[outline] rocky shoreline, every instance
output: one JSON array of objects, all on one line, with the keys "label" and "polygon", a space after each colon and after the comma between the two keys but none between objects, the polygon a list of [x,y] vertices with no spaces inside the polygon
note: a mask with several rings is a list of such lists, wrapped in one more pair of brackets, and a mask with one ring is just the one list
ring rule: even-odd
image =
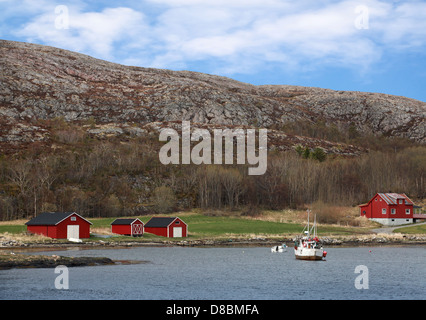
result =
[{"label": "rocky shoreline", "polygon": [[[321,243],[325,246],[344,246],[385,245],[426,245],[426,237],[414,236],[406,236],[391,238],[393,237],[379,236],[370,236],[368,237],[358,237],[336,238],[327,237],[321,238]],[[239,239],[217,240],[196,240],[173,242],[169,240],[168,245],[189,246],[263,246],[276,245],[284,243],[291,247],[294,242],[294,238],[283,238],[282,240],[262,238],[254,238],[250,239]]]},{"label": "rocky shoreline", "polygon": [[0,269],[23,268],[53,268],[62,265],[69,267],[87,266],[106,265],[112,265],[116,263],[112,260],[105,257],[67,257],[55,255],[48,256],[46,255],[33,255],[17,254],[13,252],[7,253],[0,253]]},{"label": "rocky shoreline", "polygon": [[[38,249],[42,250],[66,248],[70,247],[89,248],[121,248],[143,246],[189,246],[193,247],[226,246],[262,246],[275,245],[285,243],[290,246],[294,241],[293,237],[284,238],[279,239],[275,238],[256,237],[250,238],[207,239],[164,240],[150,241],[142,241],[139,239],[129,238],[128,241],[109,239],[93,241],[87,240],[80,243],[76,243],[65,241],[58,242],[54,240],[37,242],[23,242],[12,239],[0,239],[0,250],[9,248],[34,250]],[[375,235],[345,236],[322,237],[321,242],[326,246],[351,246],[374,245],[414,245],[418,244],[422,245],[426,244],[426,236],[414,235],[394,235],[379,234]]]}]

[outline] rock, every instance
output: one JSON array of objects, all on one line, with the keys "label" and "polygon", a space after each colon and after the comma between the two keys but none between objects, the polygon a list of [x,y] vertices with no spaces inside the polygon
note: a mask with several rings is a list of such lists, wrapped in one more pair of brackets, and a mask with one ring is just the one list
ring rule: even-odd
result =
[{"label": "rock", "polygon": [[12,256],[7,257],[4,255],[0,255],[0,269],[19,268],[23,267],[28,268],[53,268],[59,265],[64,265],[68,267],[83,266],[105,265],[114,264],[114,261],[108,258],[104,257],[66,257],[54,255],[50,256],[36,255],[29,255],[17,254]]},{"label": "rock", "polygon": [[95,129],[91,129],[87,130],[88,133],[100,136],[106,136],[111,135],[115,136],[120,135],[124,133],[123,129],[119,127],[111,125],[105,125],[100,128]]},{"label": "rock", "polygon": [[6,239],[4,240],[0,240],[0,247],[10,247],[20,246],[24,245],[20,242],[15,240]]},{"label": "rock", "polygon": [[[50,133],[36,122],[40,120],[59,118],[72,122],[94,120],[96,126],[87,130],[89,134],[106,137],[126,134],[134,136],[141,136],[174,121],[190,120],[193,125],[213,126],[217,125],[279,128],[289,122],[304,120],[313,123],[319,120],[344,128],[353,126],[359,131],[409,138],[422,143],[426,142],[426,103],[408,98],[376,93],[342,91],[286,85],[274,85],[256,86],[223,77],[187,71],[175,71],[125,66],[100,60],[81,54],[51,47],[19,42],[0,40],[0,143],[19,144],[49,141]],[[310,138],[285,135],[277,131],[272,134],[278,150],[289,148],[298,142],[311,146],[321,146],[329,153],[356,155],[362,151],[352,147]]]}]

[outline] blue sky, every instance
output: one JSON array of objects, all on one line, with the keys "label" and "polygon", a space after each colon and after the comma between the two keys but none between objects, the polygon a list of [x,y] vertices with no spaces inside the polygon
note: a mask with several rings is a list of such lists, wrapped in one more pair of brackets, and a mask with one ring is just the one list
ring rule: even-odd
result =
[{"label": "blue sky", "polygon": [[0,0],[0,38],[49,45],[82,53],[98,58],[129,65],[177,70],[188,70],[221,75],[252,84],[283,84],[320,87],[341,90],[379,92],[405,96],[426,102],[426,1],[372,0],[348,0],[344,1],[324,0],[153,0],[127,1],[50,1]]}]

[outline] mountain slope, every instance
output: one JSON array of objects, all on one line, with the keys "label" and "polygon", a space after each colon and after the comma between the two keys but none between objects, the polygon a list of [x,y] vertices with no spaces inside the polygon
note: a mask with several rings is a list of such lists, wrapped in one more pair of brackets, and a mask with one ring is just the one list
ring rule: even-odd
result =
[{"label": "mountain slope", "polygon": [[[284,140],[291,138],[280,130],[283,125],[296,121],[316,122],[320,120],[327,124],[346,129],[352,125],[360,132],[405,137],[421,143],[426,142],[426,103],[408,98],[376,93],[336,91],[326,89],[291,86],[256,86],[236,81],[228,78],[187,71],[174,71],[125,66],[100,60],[81,54],[46,46],[0,40],[0,142],[4,144],[18,144],[49,139],[49,130],[41,125],[37,120],[61,118],[70,122],[92,120],[98,127],[103,124],[118,128],[129,128],[129,122],[145,131],[147,125],[158,122],[190,120],[192,124],[263,127],[277,129],[274,133]],[[306,137],[307,144],[319,144]],[[294,140],[288,145],[296,144],[299,138],[290,137]]]}]

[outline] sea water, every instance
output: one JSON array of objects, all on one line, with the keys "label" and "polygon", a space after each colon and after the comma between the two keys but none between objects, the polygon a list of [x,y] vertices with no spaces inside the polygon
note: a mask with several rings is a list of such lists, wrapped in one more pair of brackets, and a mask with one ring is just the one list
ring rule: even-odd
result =
[{"label": "sea water", "polygon": [[110,299],[177,300],[182,299],[241,300],[346,299],[378,299],[382,300],[407,299],[425,300],[426,294],[426,246],[410,246],[358,247],[345,248],[341,247],[326,248],[328,253],[326,261],[308,261],[296,260],[291,247],[282,253],[271,253],[269,247],[140,247],[124,249],[49,251],[41,254],[71,256],[98,256],[108,257],[114,260],[130,260],[149,261],[146,263],[68,268],[68,289],[56,289],[54,280],[59,276],[53,268],[0,270],[0,299]]}]

